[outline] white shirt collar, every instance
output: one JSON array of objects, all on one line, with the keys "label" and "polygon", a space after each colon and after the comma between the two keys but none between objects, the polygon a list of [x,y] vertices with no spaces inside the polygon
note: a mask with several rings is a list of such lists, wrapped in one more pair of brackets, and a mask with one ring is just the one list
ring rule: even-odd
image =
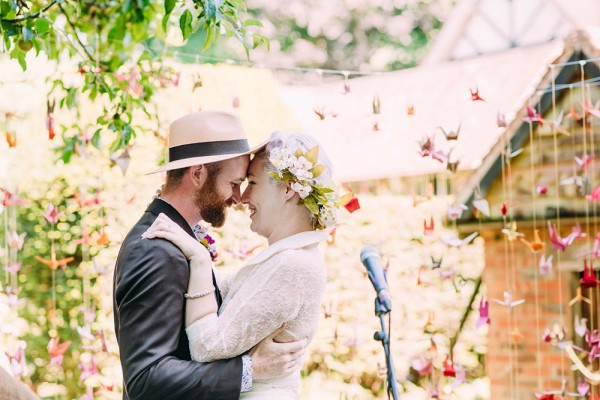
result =
[{"label": "white shirt collar", "polygon": [[277,241],[251,259],[245,264],[246,266],[260,264],[280,252],[286,250],[303,248],[323,241],[327,239],[329,235],[329,230],[315,230],[313,231],[307,231],[298,233]]}]

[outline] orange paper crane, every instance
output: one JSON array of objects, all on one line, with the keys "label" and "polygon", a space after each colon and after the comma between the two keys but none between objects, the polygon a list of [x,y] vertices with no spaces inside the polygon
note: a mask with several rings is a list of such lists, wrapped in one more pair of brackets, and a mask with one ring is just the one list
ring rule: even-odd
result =
[{"label": "orange paper crane", "polygon": [[592,304],[591,300],[585,297],[583,297],[581,287],[577,287],[576,293],[577,293],[575,297],[572,299],[570,301],[568,305],[571,306],[578,302],[584,302],[590,305]]},{"label": "orange paper crane", "polygon": [[53,271],[58,269],[58,267],[64,266],[68,263],[74,260],[74,257],[69,257],[57,260],[54,245],[52,245],[51,250],[51,256],[50,260],[42,258],[36,255],[35,259],[44,264],[48,266]]},{"label": "orange paper crane", "polygon": [[518,238],[534,253],[536,253],[541,250],[545,247],[545,244],[541,239],[539,235],[539,230],[535,228],[534,233],[534,239],[531,243],[522,237]]}]

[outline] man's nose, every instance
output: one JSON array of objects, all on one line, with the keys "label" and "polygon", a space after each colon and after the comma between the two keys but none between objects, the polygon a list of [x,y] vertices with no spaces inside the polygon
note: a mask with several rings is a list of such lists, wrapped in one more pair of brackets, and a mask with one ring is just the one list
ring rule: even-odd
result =
[{"label": "man's nose", "polygon": [[242,198],[239,187],[236,187],[233,191],[231,198],[232,205],[233,204],[238,204],[241,202]]}]

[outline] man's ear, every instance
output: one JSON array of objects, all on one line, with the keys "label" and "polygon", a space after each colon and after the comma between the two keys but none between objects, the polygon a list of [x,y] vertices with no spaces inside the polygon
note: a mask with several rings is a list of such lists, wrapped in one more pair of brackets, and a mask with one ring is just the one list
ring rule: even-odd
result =
[{"label": "man's ear", "polygon": [[291,187],[292,182],[290,181],[289,180],[286,184],[285,196],[285,200],[287,201],[293,198],[296,194],[296,193]]},{"label": "man's ear", "polygon": [[207,179],[207,168],[203,165],[191,166],[189,172],[189,179],[194,187],[201,187]]}]

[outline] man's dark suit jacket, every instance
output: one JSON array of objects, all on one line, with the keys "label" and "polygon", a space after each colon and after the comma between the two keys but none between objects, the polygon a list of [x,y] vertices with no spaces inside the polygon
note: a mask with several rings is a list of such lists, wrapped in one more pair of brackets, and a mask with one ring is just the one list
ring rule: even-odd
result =
[{"label": "man's dark suit jacket", "polygon": [[[162,400],[181,399],[200,400],[239,399],[242,376],[242,357],[208,363],[191,362],[188,340],[185,331],[185,295],[189,279],[189,264],[182,252],[171,242],[161,239],[142,239],[141,235],[149,228],[159,214],[164,213],[193,236],[193,232],[185,220],[172,206],[160,199],[155,199],[124,240],[117,259],[114,276],[113,299],[116,337],[119,345],[124,379],[124,399]],[[217,288],[217,300],[220,306],[221,298]]]}]

